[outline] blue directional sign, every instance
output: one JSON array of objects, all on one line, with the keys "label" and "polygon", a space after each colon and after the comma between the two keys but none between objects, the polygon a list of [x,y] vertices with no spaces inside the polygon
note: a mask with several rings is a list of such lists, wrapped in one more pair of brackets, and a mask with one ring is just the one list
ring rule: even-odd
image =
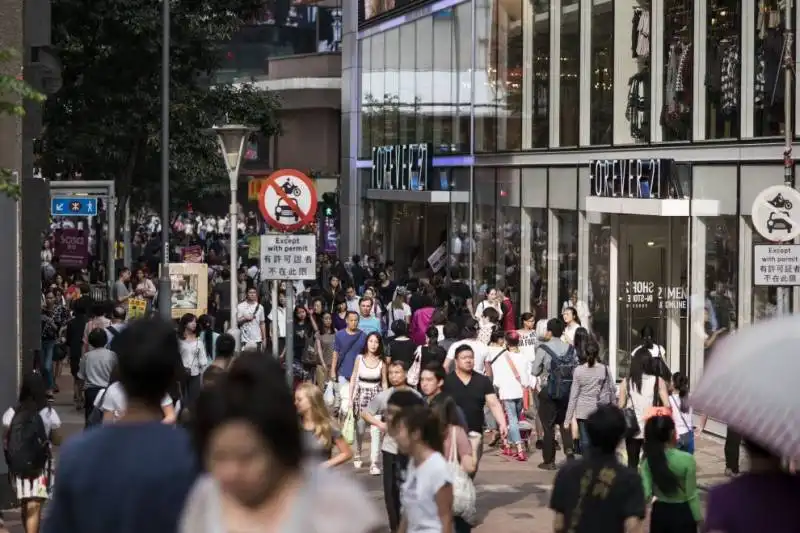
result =
[{"label": "blue directional sign", "polygon": [[98,201],[97,198],[77,197],[57,197],[51,199],[51,216],[97,216]]}]

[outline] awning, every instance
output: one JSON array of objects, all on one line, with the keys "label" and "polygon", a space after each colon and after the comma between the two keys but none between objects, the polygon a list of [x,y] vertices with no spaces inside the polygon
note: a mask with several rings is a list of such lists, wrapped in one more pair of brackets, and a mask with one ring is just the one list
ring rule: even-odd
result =
[{"label": "awning", "polygon": [[366,198],[370,200],[380,200],[389,202],[408,203],[441,204],[445,204],[456,203],[465,204],[469,203],[469,191],[419,191],[399,190],[367,189]]},{"label": "awning", "polygon": [[586,211],[604,213],[642,215],[669,217],[716,216],[720,215],[719,200],[698,199],[694,200],[686,199],[655,199],[599,197],[590,196],[586,198]]}]

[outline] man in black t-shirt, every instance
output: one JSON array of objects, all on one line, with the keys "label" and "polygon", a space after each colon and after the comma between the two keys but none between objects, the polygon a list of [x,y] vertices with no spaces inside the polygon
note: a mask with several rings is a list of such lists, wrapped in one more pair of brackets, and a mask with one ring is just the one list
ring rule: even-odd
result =
[{"label": "man in black t-shirt", "polygon": [[506,418],[490,379],[483,375],[474,371],[474,354],[471,347],[465,344],[457,348],[455,352],[455,371],[447,375],[444,381],[443,392],[451,397],[464,413],[471,438],[480,436],[480,443],[477,448],[476,468],[482,452],[483,443],[484,415],[484,407],[487,406],[498,423],[501,435],[505,438],[507,434],[507,427]]},{"label": "man in black t-shirt", "polygon": [[457,297],[463,299],[470,311],[474,311],[472,299],[473,295],[469,285],[462,280],[462,274],[461,269],[457,267],[453,267],[450,272],[452,279],[451,283],[449,284],[448,291],[451,299]]},{"label": "man in black t-shirt", "polygon": [[580,460],[568,461],[556,475],[549,507],[555,512],[554,531],[573,531],[577,533],[624,533],[641,530],[645,512],[644,492],[640,477],[636,471],[620,464],[615,455],[616,450],[624,435],[626,428],[624,415],[618,407],[610,404],[599,406],[597,410],[588,417],[585,424],[591,445],[589,452]]}]

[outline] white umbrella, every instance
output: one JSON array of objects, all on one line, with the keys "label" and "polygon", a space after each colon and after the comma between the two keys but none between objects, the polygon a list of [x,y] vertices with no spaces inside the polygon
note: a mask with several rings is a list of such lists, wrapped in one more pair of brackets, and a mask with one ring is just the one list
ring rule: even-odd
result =
[{"label": "white umbrella", "polygon": [[742,329],[717,342],[706,364],[704,373],[691,396],[691,405],[706,415],[724,422],[754,441],[784,457],[800,458],[800,317],[790,316],[767,321]]}]

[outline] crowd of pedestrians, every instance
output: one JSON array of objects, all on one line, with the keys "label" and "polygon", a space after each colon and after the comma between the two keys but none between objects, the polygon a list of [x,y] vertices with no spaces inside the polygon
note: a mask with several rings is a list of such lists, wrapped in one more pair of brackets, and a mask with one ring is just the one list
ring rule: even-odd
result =
[{"label": "crowd of pedestrians", "polygon": [[[255,531],[268,522],[280,531],[383,532],[387,520],[392,533],[460,533],[472,530],[476,509],[475,480],[484,453],[493,451],[521,463],[540,453],[539,469],[557,471],[550,503],[555,514],[554,531],[642,531],[647,515],[651,533],[741,532],[736,505],[746,491],[761,486],[773,499],[756,499],[778,533],[794,522],[778,504],[800,494],[797,479],[783,472],[780,458],[754,441],[744,438],[754,472],[714,491],[704,518],[697,486],[694,452],[695,427],[686,375],[671,372],[649,326],[640,332],[643,343],[630,354],[629,372],[618,384],[591,332],[591,321],[573,296],[557,317],[540,318],[530,311],[517,316],[516,305],[500,285],[478,294],[457,268],[449,278],[408,279],[373,258],[342,260],[320,257],[317,280],[297,287],[296,307],[286,310],[285,283],[279,285],[278,307],[272,309],[269,284],[260,280],[257,265],[242,264],[233,278],[225,266],[216,273],[206,316],[185,315],[173,324],[152,317],[127,321],[125,300],[131,295],[153,299],[155,288],[145,269],[123,270],[109,301],[95,302],[84,282],[53,277],[42,295],[42,351],[35,371],[24,375],[18,403],[3,414],[6,451],[27,532],[159,531]],[[62,445],[56,466],[50,446],[59,445],[61,420],[47,400],[55,393],[63,362],[68,362],[75,384],[75,407],[82,410],[88,430]],[[385,517],[373,509],[361,486],[347,473],[352,469],[383,478]],[[293,362],[294,390],[285,383],[286,313],[294,314]],[[241,353],[236,355],[237,340],[227,332],[231,306],[235,306]],[[270,352],[272,331],[278,331],[278,353]],[[238,301],[230,302],[230,283],[238,283]],[[738,457],[727,474],[738,475]],[[51,499],[44,521],[41,503]]]}]

